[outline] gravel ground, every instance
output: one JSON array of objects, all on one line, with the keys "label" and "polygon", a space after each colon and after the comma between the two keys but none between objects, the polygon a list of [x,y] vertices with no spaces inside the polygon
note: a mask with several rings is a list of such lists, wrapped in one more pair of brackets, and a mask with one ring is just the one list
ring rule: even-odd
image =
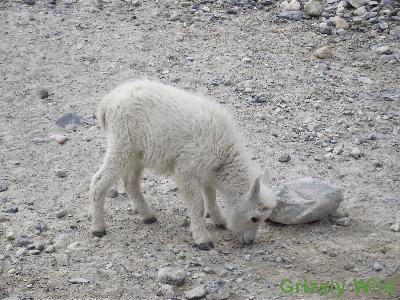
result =
[{"label": "gravel ground", "polygon": [[[352,278],[382,278],[398,286],[391,298],[400,297],[400,233],[396,231],[400,217],[400,146],[400,19],[398,2],[351,0],[342,5],[334,0],[322,1],[322,15],[311,19],[302,11],[289,11],[276,1],[110,1],[20,1],[2,0],[0,4],[0,271],[0,298],[23,299],[163,299],[167,298],[250,299],[319,299],[317,294],[298,293],[286,294],[279,286],[282,279],[289,278],[294,282],[335,280],[346,284],[345,299],[391,299],[389,295],[380,293],[357,296],[352,286]],[[122,194],[106,200],[107,235],[101,239],[91,237],[87,213],[89,184],[104,155],[105,141],[94,116],[100,98],[120,82],[137,77],[152,78],[211,97],[231,111],[244,135],[254,159],[267,169],[272,186],[303,176],[312,176],[343,187],[345,199],[338,212],[349,217],[350,222],[340,223],[327,219],[311,224],[291,226],[268,223],[261,230],[255,245],[242,247],[232,233],[216,229],[209,221],[216,248],[210,251],[200,251],[193,247],[183,205],[173,179],[146,173],[142,183],[143,192],[154,208],[159,221],[150,225],[143,224],[128,198]],[[334,290],[320,298],[335,299],[338,291]],[[60,127],[66,119],[79,123]],[[316,54],[312,53],[322,47],[329,47]],[[352,7],[362,3],[365,10]],[[342,16],[340,20],[329,18],[336,15]],[[344,30],[343,19],[350,27]]]}]

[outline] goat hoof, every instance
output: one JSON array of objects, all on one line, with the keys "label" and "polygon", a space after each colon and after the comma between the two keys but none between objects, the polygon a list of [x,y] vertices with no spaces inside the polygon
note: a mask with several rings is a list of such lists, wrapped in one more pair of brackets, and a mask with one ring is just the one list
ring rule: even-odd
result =
[{"label": "goat hoof", "polygon": [[146,224],[151,224],[157,222],[156,216],[155,218],[154,216],[143,220],[143,223]]},{"label": "goat hoof", "polygon": [[93,230],[92,233],[93,236],[100,238],[106,235],[106,230],[104,229],[102,230]]},{"label": "goat hoof", "polygon": [[212,241],[207,242],[201,243],[195,245],[198,249],[203,250],[209,250],[215,247],[214,246],[214,245]]},{"label": "goat hoof", "polygon": [[216,228],[220,229],[224,229],[225,230],[226,229],[226,225],[224,224],[215,224]]}]

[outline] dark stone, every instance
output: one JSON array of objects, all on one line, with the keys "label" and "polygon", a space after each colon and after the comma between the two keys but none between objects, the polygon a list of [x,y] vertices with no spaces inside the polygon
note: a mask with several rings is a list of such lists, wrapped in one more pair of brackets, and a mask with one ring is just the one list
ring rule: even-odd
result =
[{"label": "dark stone", "polygon": [[45,89],[40,89],[38,92],[38,97],[39,95],[40,99],[45,99],[49,97],[49,94],[47,90]]},{"label": "dark stone", "polygon": [[18,211],[18,207],[12,207],[8,209],[7,208],[5,212],[8,213],[17,213]]},{"label": "dark stone", "polygon": [[145,224],[151,224],[157,222],[157,221],[156,217],[150,217],[152,218],[144,219],[143,222]]}]

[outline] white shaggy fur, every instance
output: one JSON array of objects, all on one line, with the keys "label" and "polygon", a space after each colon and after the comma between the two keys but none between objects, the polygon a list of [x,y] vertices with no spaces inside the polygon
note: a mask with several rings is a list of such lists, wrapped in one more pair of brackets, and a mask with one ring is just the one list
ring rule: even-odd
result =
[{"label": "white shaggy fur", "polygon": [[[148,80],[140,80],[122,84],[104,97],[99,106],[98,119],[107,136],[107,150],[103,164],[98,172],[93,176],[89,195],[92,207],[93,226],[92,231],[94,235],[101,236],[105,233],[104,210],[104,196],[109,187],[122,176],[125,183],[128,195],[134,202],[139,214],[143,216],[145,224],[156,221],[154,214],[146,202],[140,190],[140,178],[144,168],[149,168],[175,177],[186,204],[190,218],[192,235],[195,243],[200,249],[208,249],[214,246],[206,228],[204,218],[205,206],[215,224],[221,226],[226,226],[230,229],[241,234],[240,239],[243,244],[253,242],[259,224],[267,218],[276,204],[273,194],[268,188],[260,185],[258,169],[253,166],[245,151],[231,117],[221,106],[209,100],[171,86]],[[220,191],[226,200],[227,210],[227,224],[216,204],[216,190]]]}]

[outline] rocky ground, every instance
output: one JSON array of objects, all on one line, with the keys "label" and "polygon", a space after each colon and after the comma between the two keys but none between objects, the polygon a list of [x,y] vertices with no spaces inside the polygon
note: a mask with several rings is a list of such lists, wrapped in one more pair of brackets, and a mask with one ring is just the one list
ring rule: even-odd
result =
[{"label": "rocky ground", "polygon": [[[30,0],[20,1],[2,0],[0,4],[0,160],[0,298],[23,299],[161,299],[165,298],[252,299],[318,299],[318,294],[286,293],[279,288],[282,279],[289,278],[294,282],[332,280],[346,284],[345,299],[387,299],[400,297],[400,234],[397,227],[400,220],[399,184],[400,98],[400,15],[398,2],[361,0],[309,2],[243,1],[160,1]],[[159,223],[144,225],[126,196],[110,193],[106,203],[108,235],[101,239],[90,236],[87,213],[89,181],[101,162],[104,151],[104,138],[94,117],[99,99],[117,84],[135,77],[149,77],[212,97],[232,112],[246,138],[253,158],[268,170],[270,182],[274,186],[301,176],[313,176],[341,186],[345,191],[340,213],[348,216],[347,221],[338,223],[327,219],[311,224],[287,226],[270,223],[265,225],[254,245],[241,247],[234,235],[208,224],[216,246],[212,251],[200,251],[192,246],[184,208],[173,179],[149,174],[143,179],[143,191],[155,209]],[[397,289],[391,296],[382,292],[357,296],[352,284],[353,278],[373,278],[396,282]],[[335,299],[338,294],[337,288],[320,298]]]}]

